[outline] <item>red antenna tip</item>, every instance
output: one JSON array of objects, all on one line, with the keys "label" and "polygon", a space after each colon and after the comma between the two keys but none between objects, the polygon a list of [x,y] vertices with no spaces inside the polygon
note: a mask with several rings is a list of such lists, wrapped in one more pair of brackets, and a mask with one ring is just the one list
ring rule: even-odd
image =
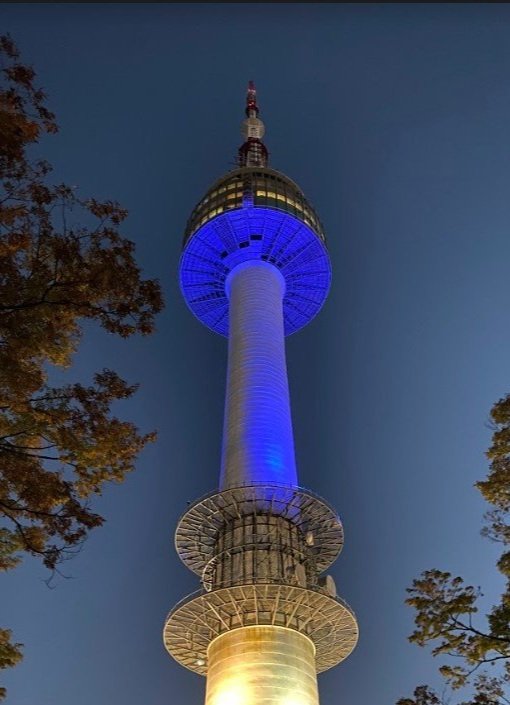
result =
[{"label": "red antenna tip", "polygon": [[243,121],[242,128],[242,133],[245,137],[245,141],[239,150],[239,158],[238,163],[240,167],[251,166],[258,166],[263,167],[267,166],[268,153],[266,148],[262,142],[262,138],[264,134],[264,126],[262,122],[258,117],[259,109],[257,103],[257,97],[254,81],[250,80],[248,83],[245,114],[247,119]]},{"label": "red antenna tip", "polygon": [[256,92],[254,81],[250,80],[248,83],[248,86],[246,100],[246,113],[249,118],[250,115],[250,111],[255,111],[258,115],[258,110]]}]

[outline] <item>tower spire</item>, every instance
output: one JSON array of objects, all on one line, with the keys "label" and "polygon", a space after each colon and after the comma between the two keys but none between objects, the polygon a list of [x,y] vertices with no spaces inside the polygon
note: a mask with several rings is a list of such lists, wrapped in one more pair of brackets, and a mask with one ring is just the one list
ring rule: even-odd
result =
[{"label": "tower spire", "polygon": [[254,83],[251,79],[248,83],[247,93],[246,100],[246,116],[249,117],[258,116],[259,110],[257,103],[256,92],[256,88]]},{"label": "tower spire", "polygon": [[241,131],[245,140],[238,151],[238,163],[240,167],[266,167],[268,162],[268,151],[262,141],[265,131],[264,123],[258,118],[259,110],[257,102],[257,96],[254,82],[249,80],[246,97],[246,119],[243,121]]}]

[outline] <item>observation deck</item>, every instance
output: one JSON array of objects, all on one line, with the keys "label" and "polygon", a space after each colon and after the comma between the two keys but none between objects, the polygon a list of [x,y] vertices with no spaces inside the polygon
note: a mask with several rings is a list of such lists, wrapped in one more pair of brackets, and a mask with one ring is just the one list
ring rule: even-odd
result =
[{"label": "observation deck", "polygon": [[297,185],[282,173],[266,167],[241,167],[230,172],[214,183],[192,212],[186,228],[180,267],[180,282],[182,293],[191,311],[202,323],[215,332],[228,336],[229,328],[229,304],[225,288],[226,278],[232,269],[245,261],[261,260],[272,264],[279,269],[285,280],[286,289],[283,301],[284,331],[287,336],[305,326],[320,310],[328,294],[331,278],[331,267],[323,229],[318,216]]},{"label": "observation deck", "polygon": [[[204,578],[212,565],[217,561],[219,540],[224,529],[232,522],[243,517],[266,517],[267,519],[280,517],[296,528],[308,560],[314,563],[314,572],[320,573],[328,569],[341,552],[344,542],[344,534],[342,524],[335,510],[324,499],[304,488],[273,484],[260,484],[230,488],[210,493],[193,503],[179,520],[175,534],[175,548],[182,562],[193,572]],[[275,537],[273,530],[270,541],[274,543]]]},{"label": "observation deck", "polygon": [[355,647],[358,639],[358,625],[353,611],[345,601],[320,589],[309,589],[281,583],[255,583],[233,586],[209,592],[199,591],[185,598],[168,614],[164,628],[163,637],[166,649],[180,664],[200,675],[207,675],[209,665],[207,659],[209,645],[221,634],[248,626],[259,626],[263,625],[289,628],[308,636],[315,646],[315,670],[319,673],[329,669],[347,658]]}]

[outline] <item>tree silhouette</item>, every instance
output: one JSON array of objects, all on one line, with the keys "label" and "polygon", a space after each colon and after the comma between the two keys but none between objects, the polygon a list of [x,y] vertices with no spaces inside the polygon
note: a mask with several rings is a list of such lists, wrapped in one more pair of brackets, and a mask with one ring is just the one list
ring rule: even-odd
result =
[{"label": "tree silhouette", "polygon": [[[84,320],[94,321],[109,332],[125,338],[137,333],[150,334],[154,327],[154,316],[163,308],[159,282],[143,278],[134,256],[134,245],[118,232],[127,212],[114,202],[79,198],[75,189],[63,184],[50,184],[51,165],[31,155],[41,136],[58,132],[54,116],[45,106],[45,93],[35,86],[35,70],[21,62],[17,48],[8,35],[0,37],[1,82],[0,93],[0,425],[0,569],[13,569],[26,553],[38,558],[52,571],[79,548],[90,530],[105,520],[91,509],[89,501],[109,481],[121,482],[133,466],[139,452],[155,433],[142,434],[134,424],[114,417],[112,403],[131,396],[136,389],[111,370],[98,371],[90,384],[73,383],[58,387],[50,385],[49,369],[69,366],[80,341]],[[14,665],[21,657],[21,645],[12,643],[9,629],[0,630],[0,667]]]},{"label": "tree silhouette", "polygon": [[[506,585],[498,603],[492,606],[483,620],[478,617],[478,599],[481,595],[480,589],[465,584],[461,577],[453,577],[450,573],[437,570],[426,570],[408,590],[409,598],[405,601],[415,609],[415,630],[408,639],[420,646],[432,646],[432,655],[450,657],[450,663],[443,664],[439,669],[452,691],[471,686],[473,694],[470,700],[464,701],[459,705],[499,705],[510,703],[508,692],[510,684],[510,549],[510,526],[509,522],[510,500],[510,393],[494,405],[490,413],[493,431],[492,443],[486,454],[491,464],[486,480],[477,482],[476,486],[492,507],[486,514],[482,534],[503,547],[496,567],[506,577]],[[422,686],[414,691],[414,699],[400,699],[396,705],[434,705],[444,701],[428,687]]]}]

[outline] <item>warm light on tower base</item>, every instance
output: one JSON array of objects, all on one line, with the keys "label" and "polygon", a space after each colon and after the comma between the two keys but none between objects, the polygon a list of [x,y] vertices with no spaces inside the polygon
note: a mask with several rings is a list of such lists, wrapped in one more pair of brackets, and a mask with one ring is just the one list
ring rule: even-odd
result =
[{"label": "warm light on tower base", "polygon": [[308,637],[294,630],[276,626],[249,626],[224,633],[212,641],[208,650],[208,673],[205,705],[282,705],[319,705],[315,660],[315,647]]}]

